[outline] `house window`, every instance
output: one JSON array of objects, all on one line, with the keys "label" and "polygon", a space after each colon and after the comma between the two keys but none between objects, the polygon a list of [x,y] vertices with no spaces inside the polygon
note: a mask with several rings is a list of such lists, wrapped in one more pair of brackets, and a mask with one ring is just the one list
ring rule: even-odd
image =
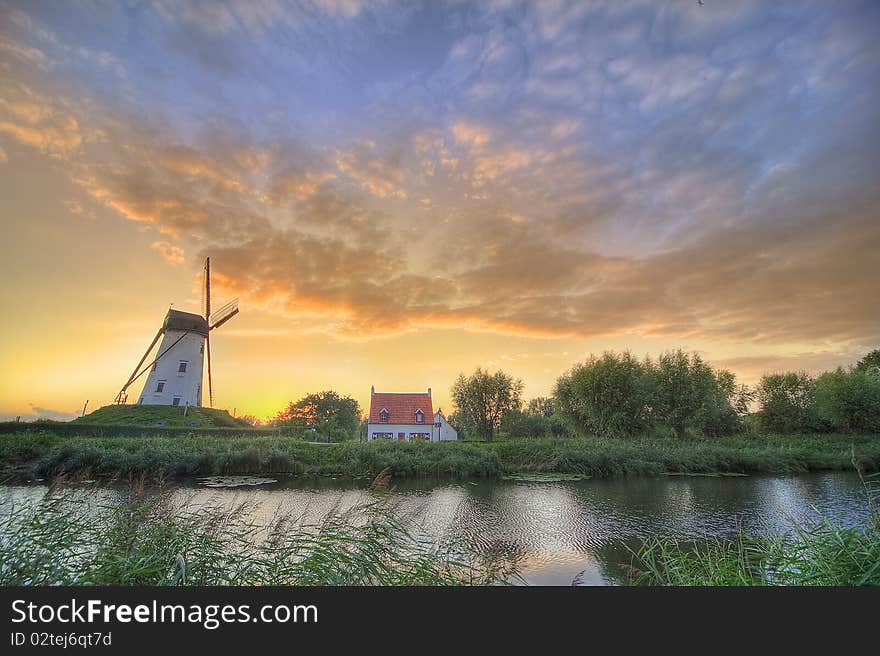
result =
[{"label": "house window", "polygon": [[392,439],[394,433],[384,432],[373,432],[372,435],[372,439]]},{"label": "house window", "polygon": [[380,422],[385,423],[387,423],[389,419],[389,414],[388,410],[383,408],[380,412]]},{"label": "house window", "polygon": [[415,413],[415,419],[416,423],[420,424],[424,423],[424,414],[421,409],[417,409]]},{"label": "house window", "polygon": [[174,406],[178,406],[180,405],[181,397],[177,396],[175,396],[174,398],[173,396],[172,405]]},{"label": "house window", "polygon": [[157,382],[157,386],[155,392],[156,393],[161,393],[165,390],[164,389],[166,382],[167,381],[161,380]]},{"label": "house window", "polygon": [[415,440],[423,440],[430,441],[431,437],[430,433],[410,433],[410,439]]},{"label": "house window", "polygon": [[178,373],[186,373],[187,369],[188,361],[180,361],[178,371]]}]

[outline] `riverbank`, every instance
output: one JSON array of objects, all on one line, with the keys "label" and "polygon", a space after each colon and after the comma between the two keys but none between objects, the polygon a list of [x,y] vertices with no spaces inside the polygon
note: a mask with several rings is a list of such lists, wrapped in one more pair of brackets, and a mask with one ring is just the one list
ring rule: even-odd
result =
[{"label": "riverbank", "polygon": [[813,471],[852,469],[854,451],[858,465],[864,472],[880,469],[880,435],[831,435],[743,436],[697,440],[634,438],[614,440],[591,437],[534,439],[488,443],[400,443],[392,442],[315,444],[291,438],[266,436],[106,437],[59,437],[51,433],[0,434],[0,476],[14,480],[51,479],[60,475],[106,479],[133,475],[160,478],[178,478],[233,474],[298,474],[355,477],[374,476],[388,467],[395,477],[491,478],[514,473],[562,473],[593,477],[675,474],[792,474]]}]

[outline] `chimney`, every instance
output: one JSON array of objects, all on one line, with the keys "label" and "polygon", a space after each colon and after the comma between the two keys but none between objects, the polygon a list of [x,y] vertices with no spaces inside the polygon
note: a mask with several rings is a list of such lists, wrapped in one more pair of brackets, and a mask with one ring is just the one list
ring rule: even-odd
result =
[{"label": "chimney", "polygon": [[427,391],[428,396],[431,396],[431,387],[429,387],[428,386]]},{"label": "chimney", "polygon": [[375,393],[375,385],[371,386],[371,395],[374,395]]}]

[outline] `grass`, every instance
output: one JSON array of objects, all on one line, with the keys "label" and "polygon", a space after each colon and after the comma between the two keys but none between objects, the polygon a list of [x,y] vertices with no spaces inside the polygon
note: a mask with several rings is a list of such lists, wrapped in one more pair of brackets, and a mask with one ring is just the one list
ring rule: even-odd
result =
[{"label": "grass", "polygon": [[331,516],[319,525],[302,525],[289,515],[279,515],[267,526],[259,526],[247,520],[253,509],[244,504],[234,508],[204,507],[196,509],[172,504],[169,492],[148,496],[136,491],[125,503],[101,501],[100,495],[88,496],[55,487],[40,502],[17,506],[0,515],[0,585],[136,585],[436,585],[491,584],[504,582],[513,572],[500,570],[461,543],[441,551],[432,544],[411,535],[381,500],[343,515]]},{"label": "grass", "polygon": [[114,404],[102,407],[82,417],[76,419],[71,423],[80,424],[111,426],[131,426],[154,427],[159,426],[205,428],[213,427],[222,428],[250,428],[242,419],[234,418],[225,410],[201,407],[197,408],[191,407],[187,409],[179,406],[139,405],[118,405]]},{"label": "grass", "polygon": [[47,432],[0,435],[0,471],[8,477],[51,479],[59,475],[105,478],[144,475],[160,478],[238,474],[304,474],[370,478],[386,468],[396,477],[454,477],[463,478],[496,477],[507,474],[560,473],[594,477],[680,473],[794,474],[810,471],[851,469],[853,448],[858,455],[858,467],[867,472],[880,468],[880,435],[744,436],[683,441],[672,438],[636,438],[617,440],[594,438],[551,438],[499,442],[489,444],[469,442],[427,443],[347,442],[319,445],[291,438],[275,436],[90,437],[60,437]]},{"label": "grass", "polygon": [[711,538],[693,545],[682,545],[671,540],[659,538],[647,541],[635,554],[630,573],[631,583],[639,585],[692,586],[781,586],[804,585],[827,586],[880,586],[880,515],[877,508],[877,482],[865,481],[867,497],[871,512],[871,524],[866,528],[838,526],[826,518],[811,526],[796,526],[790,535],[772,534],[750,538],[740,529],[733,539]]}]

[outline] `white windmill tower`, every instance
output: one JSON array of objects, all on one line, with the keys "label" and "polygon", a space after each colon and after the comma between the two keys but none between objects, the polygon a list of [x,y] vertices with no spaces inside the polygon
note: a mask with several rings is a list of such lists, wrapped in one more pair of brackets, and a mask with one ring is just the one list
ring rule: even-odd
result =
[{"label": "white windmill tower", "polygon": [[[210,258],[206,258],[204,272],[204,315],[169,309],[161,327],[129,378],[117,395],[116,402],[120,404],[126,403],[128,397],[127,389],[145,373],[150,372],[137,403],[143,405],[182,405],[201,406],[204,363],[207,355],[209,398],[209,405],[213,408],[213,388],[211,366],[210,332],[225,323],[239,312],[238,299],[234,299],[212,314],[210,292]],[[144,365],[160,338],[161,343],[155,359]]]}]

